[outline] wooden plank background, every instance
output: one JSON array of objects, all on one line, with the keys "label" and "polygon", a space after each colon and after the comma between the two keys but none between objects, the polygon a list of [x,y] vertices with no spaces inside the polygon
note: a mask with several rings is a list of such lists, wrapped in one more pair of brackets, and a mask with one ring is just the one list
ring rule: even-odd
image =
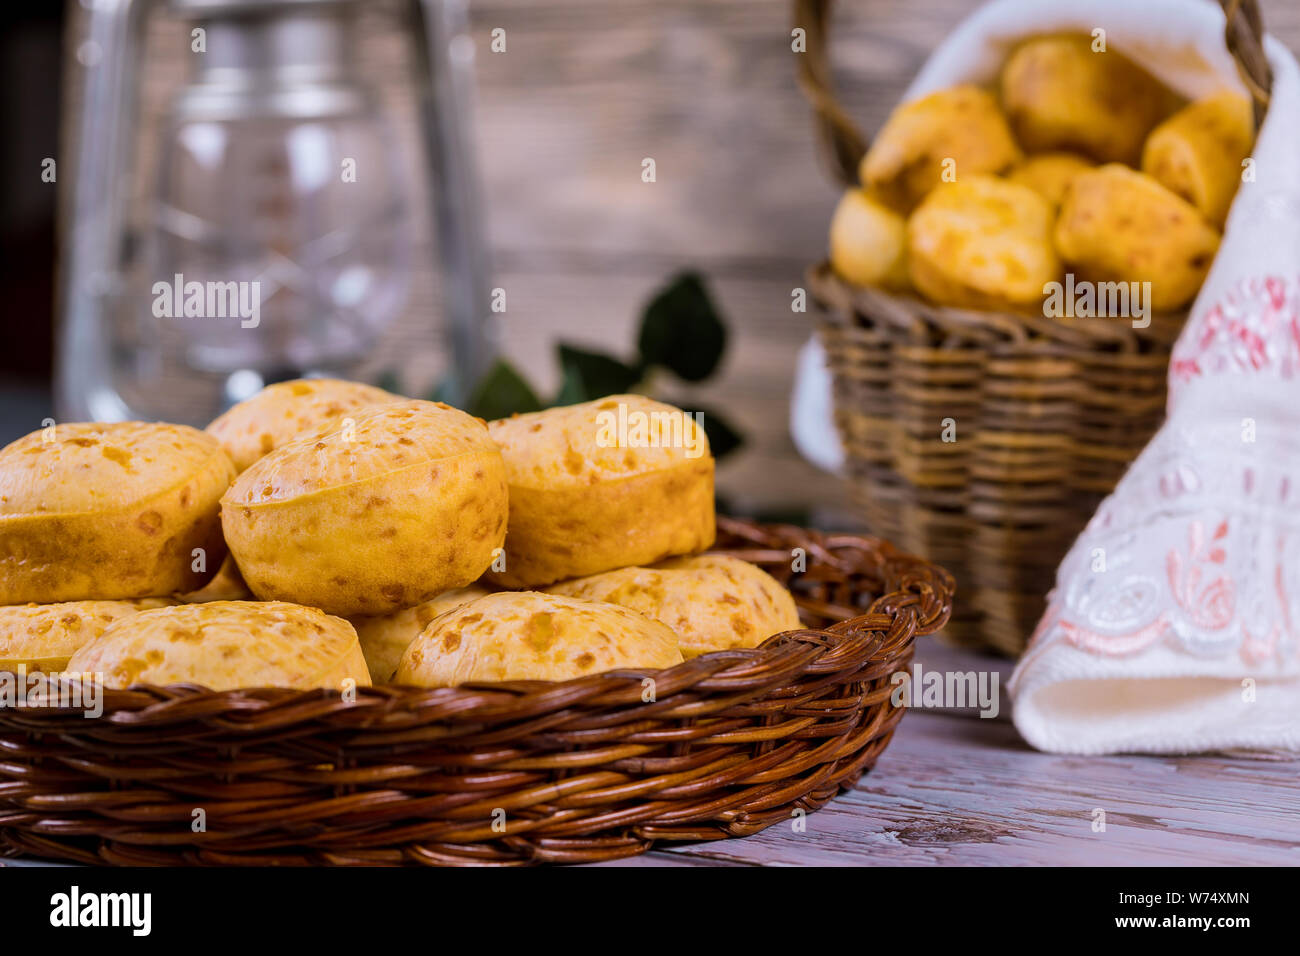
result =
[{"label": "wooden plank background", "polygon": [[[707,275],[734,332],[723,373],[697,396],[729,414],[746,432],[750,445],[719,471],[719,486],[744,507],[816,506],[838,515],[848,511],[840,482],[799,460],[788,435],[788,402],[795,352],[808,337],[810,316],[790,312],[790,295],[807,264],[824,253],[826,229],[837,195],[817,156],[807,108],[794,83],[790,4],[784,0],[486,0],[472,4],[478,79],[477,124],[496,283],[507,290],[503,351],[539,385],[550,390],[558,381],[551,347],[558,337],[618,352],[630,353],[638,307],[669,272],[695,268]],[[976,3],[972,0],[852,0],[837,7],[832,48],[843,99],[865,129],[876,129],[931,49]],[[408,156],[417,156],[408,49],[396,33],[394,0],[367,4],[360,33],[367,75],[387,103]],[[436,278],[429,268],[416,277],[410,306],[370,359],[371,370],[398,366],[414,391],[431,385],[445,360],[438,330]],[[143,83],[144,153],[153,149],[159,115],[188,70],[189,36],[181,24],[157,16],[151,24]],[[1263,0],[1266,24],[1293,48],[1300,45],[1300,6],[1286,0]],[[433,262],[422,191],[413,206],[419,217],[417,261]],[[69,44],[78,42],[85,12],[74,2]],[[658,182],[641,183],[641,160],[655,158]],[[506,53],[489,52],[491,30],[506,30]],[[151,173],[142,166],[136,180],[137,195],[146,195]],[[419,163],[411,162],[407,174],[419,183]]]}]

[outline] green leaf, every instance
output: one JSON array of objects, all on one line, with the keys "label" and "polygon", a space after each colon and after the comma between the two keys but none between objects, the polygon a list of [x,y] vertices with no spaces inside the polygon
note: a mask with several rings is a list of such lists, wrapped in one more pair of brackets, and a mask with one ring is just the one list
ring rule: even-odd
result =
[{"label": "green leaf", "polygon": [[700,420],[709,441],[710,451],[715,459],[720,459],[740,448],[745,443],[742,434],[721,415],[696,404],[693,412],[702,415]]},{"label": "green leaf", "polygon": [[379,374],[375,382],[375,386],[391,393],[398,395],[405,395],[400,379],[396,371],[392,369],[387,369]]},{"label": "green leaf", "polygon": [[562,384],[555,400],[554,405],[569,405],[626,392],[635,386],[643,377],[643,370],[626,364],[609,356],[581,349],[561,342],[557,348],[563,374]]},{"label": "green leaf", "polygon": [[639,346],[642,364],[665,366],[685,381],[696,382],[707,378],[718,366],[725,348],[727,335],[725,327],[700,276],[692,271],[678,275],[646,305],[639,336]]},{"label": "green leaf", "polygon": [[508,417],[513,414],[540,411],[542,405],[534,390],[506,360],[498,360],[473,389],[466,411],[486,420],[491,420]]}]

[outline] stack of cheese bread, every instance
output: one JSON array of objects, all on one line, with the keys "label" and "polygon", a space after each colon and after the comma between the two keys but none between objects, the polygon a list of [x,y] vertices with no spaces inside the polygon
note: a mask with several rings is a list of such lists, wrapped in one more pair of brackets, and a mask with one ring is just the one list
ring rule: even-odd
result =
[{"label": "stack of cheese bread", "polygon": [[1003,66],[996,91],[970,85],[941,90],[897,107],[880,131],[859,167],[861,187],[847,190],[831,220],[829,257],[834,271],[849,283],[918,294],[934,304],[983,310],[1038,311],[1050,286],[1068,274],[1089,282],[1150,282],[1150,308],[1166,312],[1185,307],[1197,293],[1216,252],[1227,213],[1239,183],[1250,176],[1248,158],[1255,134],[1251,103],[1229,90],[1185,103],[1135,63],[1088,35],[1055,35],[1029,39],[1015,48]]},{"label": "stack of cheese bread", "polygon": [[98,674],[109,687],[194,683],[218,690],[257,686],[340,688],[372,681],[436,687],[469,681],[560,680],[620,668],[663,668],[706,651],[750,647],[800,624],[792,597],[775,579],[745,561],[705,552],[714,542],[713,460],[698,420],[676,408],[631,394],[486,423],[445,404],[407,399],[358,383],[312,378],[273,385],[219,417],[204,431],[171,424],[64,424],[37,431],[0,450],[0,669]]}]

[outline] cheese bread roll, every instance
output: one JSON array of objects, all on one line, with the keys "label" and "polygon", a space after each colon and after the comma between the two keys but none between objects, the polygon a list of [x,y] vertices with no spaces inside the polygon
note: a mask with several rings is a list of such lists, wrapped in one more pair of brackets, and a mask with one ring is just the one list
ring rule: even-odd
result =
[{"label": "cheese bread roll", "polygon": [[500,592],[477,599],[433,620],[402,655],[393,682],[428,687],[454,686],[468,681],[565,680],[613,669],[659,669],[683,662],[674,633],[664,625],[626,608],[535,592]]},{"label": "cheese bread roll", "polygon": [[648,567],[624,568],[553,585],[547,592],[586,600],[616,604],[637,611],[674,629],[683,655],[689,658],[709,651],[755,647],[772,635],[801,627],[793,597],[781,584],[756,565],[725,555],[706,554],[672,559]]},{"label": "cheese bread roll", "polygon": [[509,486],[509,519],[505,547],[505,569],[491,572],[487,579],[503,587],[522,588],[704,550],[715,540],[714,463],[703,428],[695,417],[672,406],[637,395],[616,395],[605,399],[492,421],[489,431],[504,455]]},{"label": "cheese bread roll", "polygon": [[233,465],[216,440],[193,428],[177,425],[130,422],[60,424],[28,435],[0,450],[0,604],[47,603],[80,600],[111,600],[168,595],[198,588],[214,575],[226,552],[220,525],[218,502],[235,474]]},{"label": "cheese bread roll", "polygon": [[355,631],[347,621],[307,607],[279,602],[209,602],[148,610],[119,620],[73,654],[66,669],[75,673],[103,673],[105,686],[124,689],[135,684],[166,685],[191,682],[218,691],[248,687],[274,687],[343,689],[346,681],[368,686],[369,677]]}]

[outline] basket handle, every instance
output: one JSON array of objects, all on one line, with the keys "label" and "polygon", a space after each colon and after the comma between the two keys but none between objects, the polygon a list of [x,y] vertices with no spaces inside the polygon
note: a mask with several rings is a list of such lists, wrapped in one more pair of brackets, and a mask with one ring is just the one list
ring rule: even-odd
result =
[{"label": "basket handle", "polygon": [[805,30],[805,53],[798,58],[797,80],[803,93],[813,110],[823,154],[831,166],[831,172],[841,185],[852,186],[858,183],[858,165],[868,146],[864,136],[836,98],[833,87],[827,41],[832,0],[794,0],[794,26]]},{"label": "basket handle", "polygon": [[[837,100],[834,91],[827,45],[832,0],[794,0],[794,26],[805,30],[806,53],[798,59],[797,81],[813,110],[823,151],[835,179],[844,186],[858,185],[858,167],[867,147],[867,140]],[[1257,0],[1219,0],[1226,17],[1225,42],[1236,63],[1242,80],[1251,95],[1257,129],[1262,122],[1270,99],[1272,75],[1263,47],[1264,30]]]}]

